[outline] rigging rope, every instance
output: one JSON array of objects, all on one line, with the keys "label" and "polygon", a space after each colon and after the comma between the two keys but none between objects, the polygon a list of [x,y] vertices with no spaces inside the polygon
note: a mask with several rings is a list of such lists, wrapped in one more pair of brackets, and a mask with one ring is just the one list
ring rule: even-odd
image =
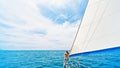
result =
[{"label": "rigging rope", "polygon": [[[80,29],[80,27],[82,23],[82,22],[85,12],[84,13],[82,19],[80,22],[80,25],[78,27],[77,32],[74,39],[72,46],[70,50],[70,55],[72,50],[77,37],[77,35]],[[86,10],[89,0],[87,2],[87,4],[85,10]],[[82,0],[81,4],[79,5],[82,5],[82,2],[85,0]]]}]

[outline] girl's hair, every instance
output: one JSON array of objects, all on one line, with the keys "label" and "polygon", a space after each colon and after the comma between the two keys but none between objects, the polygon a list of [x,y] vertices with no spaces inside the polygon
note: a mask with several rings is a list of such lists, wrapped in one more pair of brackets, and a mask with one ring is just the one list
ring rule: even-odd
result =
[{"label": "girl's hair", "polygon": [[67,54],[70,54],[68,53],[70,52],[66,51]]}]

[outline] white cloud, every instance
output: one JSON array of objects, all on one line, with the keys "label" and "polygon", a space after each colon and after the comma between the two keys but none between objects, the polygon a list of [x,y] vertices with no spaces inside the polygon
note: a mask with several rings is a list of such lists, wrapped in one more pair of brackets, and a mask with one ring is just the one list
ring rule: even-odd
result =
[{"label": "white cloud", "polygon": [[[64,7],[64,5],[72,1],[70,0],[67,1],[63,0],[57,0],[59,1],[53,0],[34,0],[0,0],[0,18],[0,23],[4,23],[5,24],[13,27],[14,28],[7,29],[0,27],[1,30],[5,32],[4,34],[0,34],[0,40],[6,41],[10,41],[7,43],[3,43],[5,44],[0,43],[2,49],[70,49],[71,46],[77,29],[79,22],[78,20],[77,23],[72,23],[72,24],[66,21],[65,23],[61,24],[57,24],[41,15],[40,13],[39,6],[37,5],[41,4],[50,5],[54,5],[54,4],[59,7]],[[33,31],[44,31],[45,33],[46,34],[42,34],[30,33]]]}]

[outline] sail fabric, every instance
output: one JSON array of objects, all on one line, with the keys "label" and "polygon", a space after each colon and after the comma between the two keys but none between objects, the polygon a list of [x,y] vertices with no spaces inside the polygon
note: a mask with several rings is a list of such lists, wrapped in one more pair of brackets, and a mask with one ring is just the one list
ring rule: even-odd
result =
[{"label": "sail fabric", "polygon": [[81,24],[78,30],[78,33],[77,34],[71,50],[70,55],[77,54],[77,53],[81,53],[93,51],[104,49],[115,47],[119,47],[120,45],[120,0],[89,0],[86,8],[85,13],[82,20]]}]

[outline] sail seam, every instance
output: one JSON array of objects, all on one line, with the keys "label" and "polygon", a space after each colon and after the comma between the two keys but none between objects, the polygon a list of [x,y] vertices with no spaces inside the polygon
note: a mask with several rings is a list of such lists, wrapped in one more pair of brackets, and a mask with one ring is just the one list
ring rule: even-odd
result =
[{"label": "sail seam", "polygon": [[[101,17],[100,18],[95,28],[95,29],[92,34],[88,40],[87,44],[86,42],[86,47],[88,47],[88,45],[90,42],[90,41],[97,29],[97,27],[100,23],[102,18],[103,18],[105,11],[106,10],[104,10]],[[105,8],[107,8],[109,3],[110,3],[109,0],[108,1],[108,2]]]},{"label": "sail seam", "polygon": [[[92,23],[94,18],[95,18],[96,15],[99,8],[97,8],[97,11],[96,9],[95,14],[93,18],[90,23],[89,29],[88,29],[87,33],[88,34],[84,37],[87,38],[89,34],[88,33],[89,33],[91,28],[90,27],[91,27],[93,23]],[[83,45],[85,45],[87,39],[85,39]],[[86,49],[87,46],[86,46],[82,49]],[[97,3],[102,3],[100,2],[101,0]],[[99,4],[98,5],[100,8]]]}]

